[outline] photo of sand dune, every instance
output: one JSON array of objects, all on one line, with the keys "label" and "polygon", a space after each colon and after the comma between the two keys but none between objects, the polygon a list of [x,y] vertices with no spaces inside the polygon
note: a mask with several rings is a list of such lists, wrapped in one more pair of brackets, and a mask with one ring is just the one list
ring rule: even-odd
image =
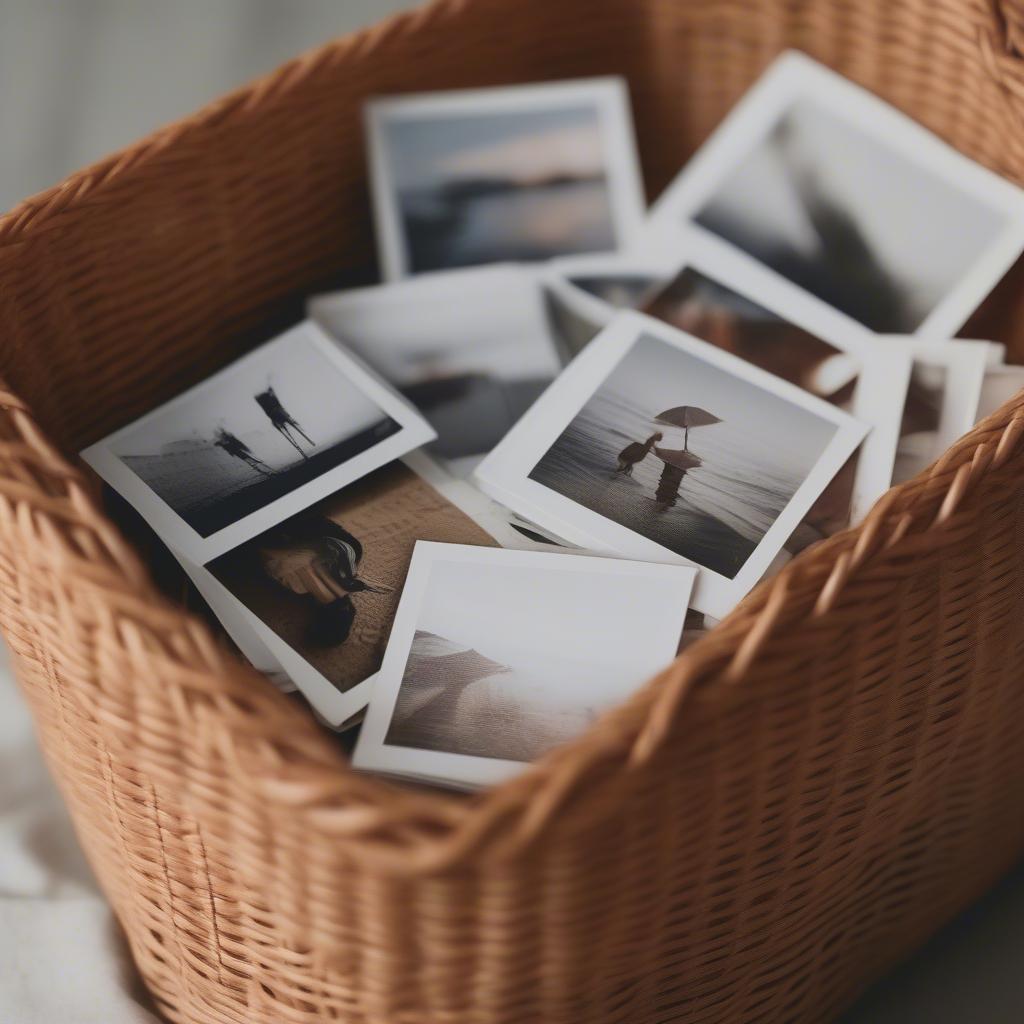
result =
[{"label": "photo of sand dune", "polygon": [[[446,558],[446,545],[435,545],[425,588],[411,582],[416,602],[412,628],[383,742],[388,747],[525,763],[578,735],[604,710],[630,693],[647,675],[674,654],[681,635],[692,571],[678,567],[645,567],[639,576],[634,564],[575,556],[480,550],[467,560],[458,553]],[[622,642],[622,634],[643,648],[638,652]]]}]

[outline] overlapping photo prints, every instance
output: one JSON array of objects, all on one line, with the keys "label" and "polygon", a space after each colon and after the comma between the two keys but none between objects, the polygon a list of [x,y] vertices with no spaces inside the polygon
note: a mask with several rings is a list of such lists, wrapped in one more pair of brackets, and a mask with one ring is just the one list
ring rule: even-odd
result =
[{"label": "overlapping photo prints", "polygon": [[[647,314],[733,354],[851,413],[871,428],[859,451],[820,497],[788,546],[792,552],[861,518],[890,486],[912,361],[906,348],[881,345],[867,332],[811,300],[794,287],[707,240],[692,239],[687,258],[670,273],[653,263],[639,264],[634,277],[649,281],[639,298],[639,308]],[[560,268],[553,268],[547,280],[555,301],[578,312],[579,338],[585,345],[614,315],[616,309],[593,294],[580,298],[581,288],[567,272],[559,281]],[[622,259],[618,273],[627,277],[630,261]]]},{"label": "overlapping photo prints", "polygon": [[1024,194],[1010,183],[963,156],[893,107],[800,53],[790,52],[777,60],[733,110],[656,203],[637,248],[639,255],[660,248],[684,253],[687,234],[717,238],[862,326],[881,333],[951,337],[1014,261],[1024,245]]},{"label": "overlapping photo prints", "polygon": [[625,83],[616,77],[556,83],[386,98],[367,104],[367,121],[377,236],[384,277],[392,281],[425,272],[512,260],[531,261],[578,253],[609,252],[625,247],[639,229],[645,207]]},{"label": "overlapping photo prints", "polygon": [[617,77],[376,99],[365,108],[370,180],[384,283],[312,297],[307,320],[83,452],[85,460],[143,516],[176,556],[239,649],[280,687],[297,687],[327,725],[345,729],[367,714],[353,755],[356,767],[466,789],[499,781],[583,731],[607,708],[627,697],[803,548],[862,520],[888,487],[921,473],[955,441],[1024,387],[1024,368],[1007,366],[1002,345],[950,339],[1024,248],[1024,192],[957,153],[893,108],[800,54],[787,53],[770,66],[646,215],[626,85]]},{"label": "overlapping photo prints", "polygon": [[435,274],[391,285],[328,294],[311,299],[308,312],[336,339],[357,353],[416,406],[438,434],[430,449],[458,475],[465,475],[502,437],[556,376],[562,364],[550,331],[540,286],[534,273],[518,265],[497,265]]},{"label": "overlapping photo prints", "polygon": [[690,564],[701,567],[693,607],[719,618],[728,612],[762,576],[793,531],[866,434],[866,426],[830,404],[721,350],[645,316],[624,311],[568,367],[476,471],[477,482],[497,500],[581,546],[623,557]]},{"label": "overlapping photo prints", "polygon": [[688,568],[590,557],[475,548],[417,543],[389,644],[353,757],[354,766],[465,788],[497,782],[585,730],[599,714],[627,697],[672,660],[680,644],[694,572]]},{"label": "overlapping photo prints", "polygon": [[200,564],[374,469],[432,440],[435,433],[420,415],[308,320],[257,349],[162,406],[82,452],[83,459],[140,512],[173,550]]}]

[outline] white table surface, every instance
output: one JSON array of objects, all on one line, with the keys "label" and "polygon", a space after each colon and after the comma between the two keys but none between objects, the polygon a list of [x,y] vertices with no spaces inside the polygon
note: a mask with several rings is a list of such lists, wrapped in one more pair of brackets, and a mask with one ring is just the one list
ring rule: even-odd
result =
[{"label": "white table surface", "polygon": [[[410,5],[406,0],[0,0],[0,209],[57,181],[70,171],[184,113],[313,44]],[[78,849],[66,815],[43,768],[22,702],[7,672],[0,669],[0,1022],[15,1024],[149,1024],[153,1022],[114,925]],[[844,1018],[845,1024],[1007,1024],[1024,1019],[1024,863],[993,892],[871,992]]]}]

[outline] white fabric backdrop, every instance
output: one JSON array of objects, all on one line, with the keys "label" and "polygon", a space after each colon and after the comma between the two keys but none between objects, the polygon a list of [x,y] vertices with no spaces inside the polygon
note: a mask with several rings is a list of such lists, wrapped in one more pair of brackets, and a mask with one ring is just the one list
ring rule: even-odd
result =
[{"label": "white fabric backdrop", "polygon": [[0,673],[0,1020],[7,1024],[157,1024],[156,1018],[144,1007],[145,996],[126,955],[124,941],[79,849],[68,818],[42,762],[26,709],[5,666]]}]

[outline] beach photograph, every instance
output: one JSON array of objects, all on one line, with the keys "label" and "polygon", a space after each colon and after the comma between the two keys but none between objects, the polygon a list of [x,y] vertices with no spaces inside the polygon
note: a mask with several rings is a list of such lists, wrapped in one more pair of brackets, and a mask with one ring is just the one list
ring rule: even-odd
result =
[{"label": "beach photograph", "polygon": [[721,167],[716,186],[692,216],[694,222],[870,329],[885,333],[915,333],[929,315],[957,287],[1007,228],[1007,214],[995,204],[976,197],[924,160],[916,160],[809,95],[795,99],[756,142],[728,167]]},{"label": "beach photograph", "polygon": [[538,261],[569,254],[607,252],[620,247],[622,211],[629,209],[638,222],[643,209],[628,115],[617,82],[590,85],[557,85],[440,95],[435,101],[423,98],[387,100],[369,107],[377,159],[373,183],[379,203],[388,205],[390,218],[384,230],[389,245],[399,254],[400,276],[509,260]]},{"label": "beach photograph", "polygon": [[[850,412],[859,373],[859,361],[816,335],[694,267],[687,266],[650,299],[643,312],[722,349]],[[786,546],[792,553],[849,525],[859,455],[855,454],[822,492]]]},{"label": "beach photograph", "polygon": [[384,466],[208,563],[205,568],[252,614],[338,690],[347,692],[379,669],[416,538],[486,546],[496,543],[483,528],[407,466],[398,460]]},{"label": "beach photograph", "polygon": [[695,563],[731,580],[739,573],[781,513],[815,470],[837,433],[837,423],[749,379],[646,332],[642,331],[527,475],[529,479]]},{"label": "beach photograph", "polygon": [[450,462],[477,458],[492,449],[560,371],[561,361],[546,314],[541,287],[533,275],[523,268],[498,265],[439,273],[387,285],[321,296],[310,302],[310,314],[341,342],[354,351],[413,403],[438,434],[428,451]]},{"label": "beach photograph", "polygon": [[342,464],[401,430],[401,425],[385,413],[306,334],[296,333],[264,346],[115,436],[108,446],[113,455],[201,537],[208,537]]},{"label": "beach photograph", "polygon": [[[420,545],[401,610],[403,625],[396,624],[395,680],[386,665],[371,704],[368,733],[380,735],[384,746],[524,764],[580,734],[604,710],[622,700],[672,659],[681,639],[693,571],[685,567],[649,565],[580,556],[487,550],[468,557],[446,545]],[[463,761],[449,769],[466,782],[484,781],[474,775],[472,763]],[[427,765],[410,760],[409,771],[422,771]],[[443,759],[430,762],[443,775]]]}]

